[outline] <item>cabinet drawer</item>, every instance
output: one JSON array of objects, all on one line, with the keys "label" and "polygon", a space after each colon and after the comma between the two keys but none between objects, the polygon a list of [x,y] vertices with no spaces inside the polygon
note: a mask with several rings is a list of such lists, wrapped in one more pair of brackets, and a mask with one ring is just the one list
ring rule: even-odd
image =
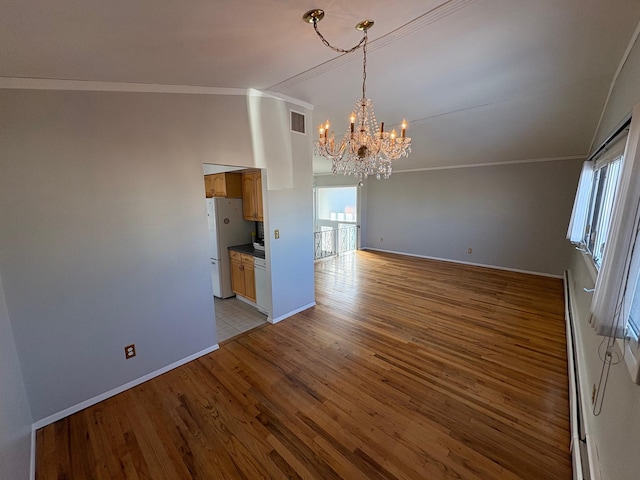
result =
[{"label": "cabinet drawer", "polygon": [[242,253],[241,256],[241,260],[243,264],[248,265],[254,265],[254,257],[251,255]]},{"label": "cabinet drawer", "polygon": [[243,254],[239,252],[231,250],[230,253],[230,259],[233,260],[242,261]]}]

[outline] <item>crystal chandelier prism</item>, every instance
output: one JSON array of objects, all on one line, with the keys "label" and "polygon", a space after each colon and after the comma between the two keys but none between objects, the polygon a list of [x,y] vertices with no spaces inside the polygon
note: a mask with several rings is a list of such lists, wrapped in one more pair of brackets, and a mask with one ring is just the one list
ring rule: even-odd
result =
[{"label": "crystal chandelier prism", "polygon": [[368,30],[375,23],[371,20],[364,20],[356,25],[356,29],[363,32],[363,37],[357,45],[347,50],[334,47],[319,32],[317,24],[324,16],[324,11],[317,9],[308,11],[303,17],[306,22],[312,23],[317,34],[326,46],[339,53],[350,53],[362,47],[363,51],[363,79],[361,99],[356,101],[353,111],[350,116],[350,125],[340,141],[336,141],[334,133],[328,120],[318,128],[319,138],[315,145],[315,153],[332,161],[332,174],[352,175],[361,180],[371,175],[380,178],[388,179],[392,172],[392,163],[399,158],[408,156],[411,151],[411,138],[406,136],[407,122],[403,120],[399,136],[394,129],[390,132],[384,131],[384,122],[378,125],[373,108],[373,102],[366,97],[366,78]]}]

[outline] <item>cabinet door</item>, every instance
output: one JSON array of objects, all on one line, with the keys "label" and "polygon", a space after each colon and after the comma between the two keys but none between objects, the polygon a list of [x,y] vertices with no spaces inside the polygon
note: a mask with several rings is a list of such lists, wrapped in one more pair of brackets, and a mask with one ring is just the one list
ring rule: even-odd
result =
[{"label": "cabinet door", "polygon": [[231,276],[232,289],[234,293],[245,296],[244,287],[245,281],[243,267],[240,261],[231,260],[230,264]]},{"label": "cabinet door", "polygon": [[225,186],[226,198],[242,198],[242,188],[241,173],[230,173],[228,172],[224,174],[225,178]]},{"label": "cabinet door", "polygon": [[242,173],[242,187],[243,209],[243,216],[245,220],[255,221],[255,213],[254,206],[255,202],[254,193],[254,177],[252,173]]},{"label": "cabinet door", "polygon": [[215,175],[205,175],[204,178],[205,190],[205,194],[206,198],[210,198],[214,196],[213,177]]},{"label": "cabinet door", "polygon": [[262,187],[261,172],[257,172],[255,175],[254,184],[255,209],[256,219],[258,221],[263,221],[263,210]]},{"label": "cabinet door", "polygon": [[220,197],[226,197],[226,192],[225,173],[218,174],[212,175],[213,187],[213,196]]},{"label": "cabinet door", "polygon": [[253,264],[243,263],[244,277],[244,297],[254,302],[256,301],[255,273],[255,268]]}]

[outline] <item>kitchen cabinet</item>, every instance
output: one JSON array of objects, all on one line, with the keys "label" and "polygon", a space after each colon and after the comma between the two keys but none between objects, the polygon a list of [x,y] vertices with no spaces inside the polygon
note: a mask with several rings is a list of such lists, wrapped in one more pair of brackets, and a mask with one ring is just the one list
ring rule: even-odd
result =
[{"label": "kitchen cabinet", "polygon": [[263,221],[263,207],[262,190],[261,171],[248,171],[242,173],[242,187],[243,209],[243,213],[245,220],[254,221]]},{"label": "kitchen cabinet", "polygon": [[206,175],[204,177],[206,198],[218,197],[237,198],[242,198],[242,177],[240,173],[222,173]]},{"label": "kitchen cabinet", "polygon": [[231,279],[232,289],[236,294],[255,302],[256,300],[255,269],[253,256],[235,251],[230,251]]}]

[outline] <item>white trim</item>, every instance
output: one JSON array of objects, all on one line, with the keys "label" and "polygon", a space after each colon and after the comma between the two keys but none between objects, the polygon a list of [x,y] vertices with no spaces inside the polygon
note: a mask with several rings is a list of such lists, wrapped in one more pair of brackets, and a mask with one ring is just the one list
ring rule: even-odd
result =
[{"label": "white trim", "polygon": [[311,110],[315,107],[311,104],[282,94],[270,92],[265,92],[255,89],[249,89],[214,87],[182,85],[152,84],[144,83],[114,82],[73,80],[29,78],[22,77],[0,77],[0,89],[50,90],[71,91],[94,91],[117,92],[148,93],[183,94],[208,95],[223,95],[272,98],[288,102],[297,106]]},{"label": "white trim", "polygon": [[[570,306],[574,323],[574,329],[576,348],[576,362],[578,373],[578,392],[583,408],[583,413],[587,413],[587,408],[592,405],[589,395],[589,376],[587,371],[585,370],[586,360],[584,356],[584,343],[582,339],[581,330],[577,325],[586,320],[578,317],[578,310],[575,303],[576,299],[576,294],[572,275],[570,269],[567,272],[570,301]],[[590,415],[583,414],[582,418],[584,425],[586,443],[589,468],[590,480],[601,480],[596,442],[595,437],[591,434],[592,424]]]},{"label": "white trim", "polygon": [[582,245],[576,245],[575,248],[580,252],[582,257],[585,262],[588,271],[595,285],[595,283],[598,275],[598,271],[592,256],[587,250],[586,252],[586,246]]},{"label": "white trim", "polygon": [[[621,339],[617,339],[616,342],[619,349],[623,353],[623,357],[633,383],[640,385],[640,353],[638,349],[636,341],[629,339],[625,340]],[[637,347],[633,348],[634,343]]]},{"label": "white trim", "polygon": [[279,317],[275,318],[268,317],[268,322],[273,324],[277,323],[281,321],[316,305],[316,304],[315,300],[314,302],[308,304]]},{"label": "white trim", "polygon": [[[427,171],[442,170],[483,167],[509,165],[519,164],[538,163],[550,162],[557,161],[586,160],[587,155],[572,155],[570,156],[554,157],[534,159],[514,160],[510,161],[483,163],[456,165],[430,167],[402,170],[394,169],[393,172],[395,174]],[[314,176],[333,175],[331,172],[323,172],[321,173],[314,173]]]},{"label": "white trim", "polygon": [[219,344],[214,345],[159,369],[101,394],[37,421],[33,423],[33,429],[36,430],[59,420],[125,391],[163,374],[200,357],[219,349]]},{"label": "white trim", "polygon": [[48,79],[13,77],[0,77],[0,89],[53,90],[94,91],[157,93],[199,94],[212,95],[231,95],[244,96],[248,95],[248,90],[244,89],[179,85],[115,82]]},{"label": "white trim", "polygon": [[30,480],[35,480],[36,458],[36,429],[32,424],[31,433],[31,437],[30,441],[31,445],[30,460],[30,472],[29,476]]},{"label": "white trim", "polygon": [[270,92],[254,89],[247,89],[247,96],[252,97],[256,97],[271,98],[280,100],[285,101],[306,109],[312,110],[314,109],[314,105],[294,98],[286,95],[275,92]]},{"label": "white trim", "polygon": [[583,462],[578,425],[579,423],[578,381],[576,377],[576,367],[574,362],[575,354],[573,347],[573,337],[572,333],[573,327],[570,321],[571,317],[571,308],[569,302],[570,295],[569,284],[570,274],[568,270],[563,278],[563,287],[565,310],[565,327],[569,389],[570,425],[570,451],[572,459],[573,475],[573,480],[584,480],[582,469]]},{"label": "white trim", "polygon": [[475,266],[494,269],[534,275],[546,277],[562,279],[563,275],[552,274],[512,268],[471,262],[462,261],[444,258],[401,252],[368,247],[363,247],[362,250],[377,251],[408,256],[427,259],[447,262],[466,265]]},{"label": "white trim", "polygon": [[588,157],[585,155],[571,155],[573,156],[550,157],[546,158],[517,160],[498,162],[481,163],[460,165],[442,166],[402,170],[394,170],[394,173],[415,172],[420,171],[443,170],[463,168],[470,168],[494,166],[511,165],[519,164],[538,163],[573,160],[584,160]]},{"label": "white trim", "polygon": [[597,125],[595,129],[589,149],[590,153],[594,147],[594,144],[607,108],[618,78],[640,34],[640,21],[637,25],[635,30],[620,61],[617,69],[612,78],[608,93],[604,103],[602,109]]}]

